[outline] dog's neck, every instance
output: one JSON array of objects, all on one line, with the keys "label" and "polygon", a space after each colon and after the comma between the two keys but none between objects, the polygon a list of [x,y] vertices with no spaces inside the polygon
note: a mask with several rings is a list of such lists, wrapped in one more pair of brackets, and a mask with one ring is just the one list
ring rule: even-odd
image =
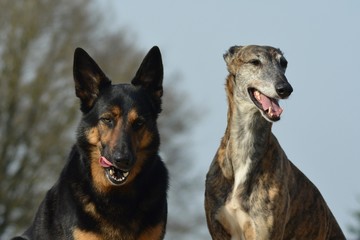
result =
[{"label": "dog's neck", "polygon": [[244,169],[245,172],[255,161],[260,161],[266,152],[271,136],[272,136],[271,131],[272,123],[271,123],[264,119],[258,109],[243,96],[241,94],[234,84],[233,80],[229,75],[226,88],[229,106],[228,113],[227,127],[222,146],[224,146],[226,154],[225,165],[227,165],[225,169],[230,167],[229,171],[233,174],[238,169]]},{"label": "dog's neck", "polygon": [[229,152],[231,158],[250,158],[254,160],[260,157],[265,153],[269,140],[271,132],[271,128],[272,124],[263,118],[259,111],[252,106],[248,102],[242,101],[238,101],[231,111],[230,118],[228,119],[229,135],[229,147],[232,148]]}]

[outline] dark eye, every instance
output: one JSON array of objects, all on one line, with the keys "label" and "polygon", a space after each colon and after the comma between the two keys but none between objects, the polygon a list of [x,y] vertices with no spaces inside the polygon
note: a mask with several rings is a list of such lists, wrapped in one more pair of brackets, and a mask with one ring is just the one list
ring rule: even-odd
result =
[{"label": "dark eye", "polygon": [[100,121],[109,126],[111,126],[113,123],[113,119],[109,117],[102,117],[101,116]]},{"label": "dark eye", "polygon": [[140,129],[145,123],[145,119],[141,117],[140,117],[136,119],[133,124],[133,129],[136,130]]},{"label": "dark eye", "polygon": [[286,59],[283,57],[281,57],[280,60],[280,66],[285,69],[286,68],[287,68],[288,63]]},{"label": "dark eye", "polygon": [[261,61],[258,59],[253,59],[248,62],[255,66],[260,66],[261,65]]}]

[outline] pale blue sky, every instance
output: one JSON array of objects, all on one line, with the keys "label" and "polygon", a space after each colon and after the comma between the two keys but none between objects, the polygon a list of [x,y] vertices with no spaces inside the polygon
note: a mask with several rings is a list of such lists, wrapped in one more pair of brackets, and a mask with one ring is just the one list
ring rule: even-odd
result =
[{"label": "pale blue sky", "polygon": [[[287,77],[294,89],[292,96],[281,104],[284,109],[281,121],[274,124],[273,130],[289,158],[317,185],[347,236],[351,237],[348,231],[348,225],[354,222],[350,212],[360,209],[360,204],[357,200],[360,196],[360,176],[359,137],[360,133],[358,101],[360,85],[359,71],[360,67],[360,1],[311,0],[299,1],[214,1],[192,1],[188,0],[178,1],[155,0],[151,1],[122,1],[108,0],[104,4],[110,7],[109,12],[117,17],[111,20],[114,26],[128,27],[137,46],[146,51],[154,45],[158,45],[162,51],[166,76],[176,73],[180,73],[182,80],[180,87],[189,94],[188,104],[206,110],[201,120],[193,131],[193,150],[196,160],[194,166],[204,182],[206,173],[226,127],[226,117],[227,107],[224,86],[226,70],[222,55],[230,46],[253,44],[268,45],[279,47],[284,53],[289,63]],[[203,189],[199,189],[199,197],[203,197]],[[198,207],[202,209],[202,199]]]}]

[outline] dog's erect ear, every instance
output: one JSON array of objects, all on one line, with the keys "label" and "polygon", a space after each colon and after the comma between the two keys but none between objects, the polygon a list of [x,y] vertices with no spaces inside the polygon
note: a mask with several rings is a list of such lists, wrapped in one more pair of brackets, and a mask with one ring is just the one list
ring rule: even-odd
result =
[{"label": "dog's erect ear", "polygon": [[162,80],[163,82],[163,67],[161,54],[159,49],[157,46],[153,46],[147,54],[142,62],[131,83],[136,86],[140,86],[146,89],[151,91],[155,97],[160,98],[163,93]]},{"label": "dog's erect ear", "polygon": [[81,102],[81,111],[85,113],[89,111],[93,106],[95,102],[99,95],[100,91],[106,87],[111,85],[111,82],[92,58],[81,48],[77,48],[74,54],[73,73],[75,85],[76,96],[80,98]]}]

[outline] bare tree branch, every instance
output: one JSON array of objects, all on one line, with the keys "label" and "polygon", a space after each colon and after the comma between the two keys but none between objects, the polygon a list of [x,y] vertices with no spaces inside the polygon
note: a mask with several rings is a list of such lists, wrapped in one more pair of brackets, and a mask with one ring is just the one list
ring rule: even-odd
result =
[{"label": "bare tree branch", "polygon": [[[6,238],[22,231],[28,226],[45,192],[56,180],[61,169],[65,163],[70,147],[74,143],[76,126],[79,120],[79,105],[75,97],[72,76],[73,50],[79,46],[85,48],[101,66],[114,82],[126,82],[131,80],[145,53],[136,48],[133,41],[127,40],[127,32],[123,29],[114,32],[108,32],[103,20],[104,16],[100,14],[93,2],[85,0],[68,1],[64,0],[40,0],[24,1],[0,0],[0,181],[0,239]],[[194,193],[197,185],[191,184],[195,176],[188,176],[184,178],[183,174],[193,160],[187,157],[190,147],[185,145],[190,141],[184,137],[192,127],[196,114],[182,103],[183,93],[175,88],[166,88],[160,126],[162,141],[161,150],[172,176],[172,191],[180,196],[172,197],[169,211],[170,215],[168,235],[180,240],[184,232],[192,232],[203,217],[191,212],[187,215],[178,216],[175,208],[186,209],[186,202],[183,196]]]}]

